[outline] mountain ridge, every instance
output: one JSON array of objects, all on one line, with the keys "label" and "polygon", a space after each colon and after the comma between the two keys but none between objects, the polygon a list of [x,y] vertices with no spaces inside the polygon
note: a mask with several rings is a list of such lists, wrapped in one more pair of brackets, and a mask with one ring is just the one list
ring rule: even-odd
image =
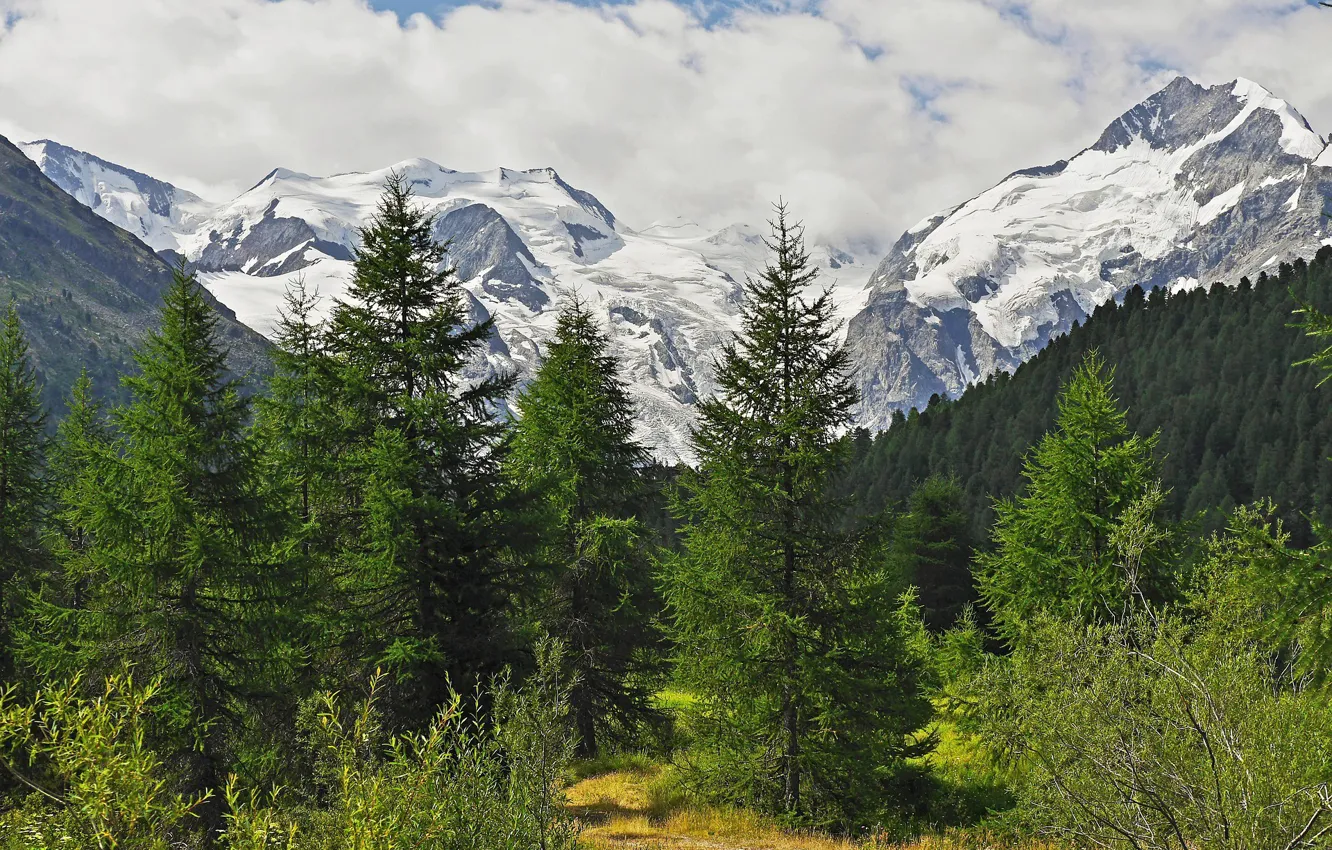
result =
[{"label": "mountain ridge", "polygon": [[[15,300],[28,339],[34,366],[43,384],[43,399],[48,409],[58,411],[80,369],[88,368],[99,396],[120,397],[119,375],[131,369],[131,349],[157,322],[158,305],[172,278],[171,269],[147,244],[90,209],[46,176],[19,146],[0,136],[0,287],[0,294]],[[223,342],[230,348],[229,367],[237,375],[266,372],[268,343],[236,319],[234,312],[211,295],[207,296],[220,313]]]},{"label": "mountain ridge", "polygon": [[1300,255],[1311,255],[1327,236],[1320,203],[1332,190],[1332,172],[1317,163],[1332,159],[1328,145],[1289,104],[1245,78],[1208,88],[1182,77],[1122,114],[1087,148],[1050,166],[1019,170],[964,203],[926,218],[903,234],[874,272],[866,309],[854,318],[847,337],[864,396],[861,425],[886,428],[894,411],[923,407],[934,394],[954,398],[968,386],[997,371],[1010,371],[1105,301],[1120,297],[1130,286],[1186,288],[1224,278],[1230,281]]},{"label": "mountain ridge", "polygon": [[[952,397],[997,371],[1009,372],[1099,306],[1136,284],[1177,290],[1252,273],[1301,254],[1311,255],[1327,236],[1320,200],[1332,194],[1332,149],[1290,104],[1243,77],[1210,88],[1180,77],[1111,121],[1088,147],[1053,164],[1017,169],[992,187],[911,227],[876,264],[827,245],[813,246],[816,264],[833,286],[862,397],[858,424],[884,429],[895,412],[923,406],[935,395]],[[683,220],[666,220],[635,232],[590,193],[567,184],[554,168],[460,172],[419,157],[379,170],[318,177],[279,167],[231,201],[202,206],[187,198],[156,218],[138,216],[153,248],[183,253],[200,270],[206,285],[256,328],[270,332],[284,285],[300,274],[333,299],[345,289],[358,230],[373,211],[379,185],[391,170],[405,174],[421,202],[437,215],[437,237],[450,240],[476,318],[494,317],[499,331],[484,367],[532,374],[559,303],[578,292],[601,314],[643,414],[640,434],[665,460],[687,459],[693,401],[712,392],[711,357],[738,326],[739,280],[761,271],[767,255],[760,232],[742,223],[711,232]],[[113,196],[136,178],[103,174],[47,141],[43,166],[81,177],[75,197]],[[101,211],[108,216],[153,205],[128,198]],[[60,166],[59,152],[75,160]]]}]

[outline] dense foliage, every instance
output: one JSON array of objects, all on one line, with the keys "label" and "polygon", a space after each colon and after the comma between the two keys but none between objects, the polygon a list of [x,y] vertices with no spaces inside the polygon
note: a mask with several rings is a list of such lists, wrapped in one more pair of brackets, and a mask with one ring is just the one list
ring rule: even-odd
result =
[{"label": "dense foliage", "polygon": [[1300,542],[1308,542],[1307,526],[1298,521],[1300,512],[1311,511],[1332,522],[1332,465],[1323,462],[1332,452],[1332,419],[1326,415],[1332,393],[1316,370],[1291,366],[1312,356],[1320,345],[1300,329],[1292,312],[1303,305],[1332,310],[1332,247],[1324,247],[1312,262],[1295,261],[1249,282],[1173,294],[1131,288],[1120,304],[1104,304],[1081,326],[1056,339],[1011,376],[1002,373],[969,390],[958,401],[935,401],[925,411],[900,418],[892,428],[860,444],[863,450],[848,481],[848,490],[865,493],[875,506],[904,502],[917,484],[934,474],[955,475],[963,484],[972,533],[983,538],[994,518],[990,500],[1015,496],[1021,484],[1024,453],[1055,423],[1057,390],[1094,349],[1114,371],[1116,392],[1127,410],[1127,426],[1138,434],[1158,436],[1156,451],[1168,515],[1187,520],[1204,511],[1203,531],[1223,528],[1229,510],[1265,497],[1275,500]]},{"label": "dense foliage", "polygon": [[510,474],[536,496],[536,519],[547,531],[537,549],[537,559],[550,571],[532,618],[540,628],[566,641],[568,665],[575,678],[571,691],[571,710],[577,727],[580,757],[596,757],[602,740],[631,738],[641,725],[658,719],[651,705],[652,687],[660,682],[661,650],[653,582],[651,536],[640,517],[650,495],[643,471],[648,463],[648,452],[634,440],[635,410],[607,337],[580,300],[574,299],[561,313],[542,365],[516,401],[520,412],[508,461]]},{"label": "dense foliage", "polygon": [[14,306],[0,329],[0,847],[574,850],[581,827],[562,803],[573,759],[592,765],[632,750],[674,760],[678,796],[763,810],[787,824],[898,836],[931,824],[969,824],[1078,846],[1246,850],[1332,847],[1331,530],[1321,522],[1332,472],[1328,396],[1332,248],[1250,286],[1168,296],[1132,291],[1016,372],[899,422],[885,435],[846,434],[856,398],[827,293],[818,290],[798,226],[778,206],[767,269],[746,284],[741,330],[717,361],[718,395],[700,404],[693,469],[660,470],[635,438],[636,413],[605,331],[576,296],[565,305],[531,382],[509,402],[512,378],[475,369],[492,327],[468,319],[463,289],[405,181],[394,176],[362,237],[349,294],[322,318],[318,295],[297,284],[287,295],[268,393],[251,400],[228,370],[225,325],[183,265],[117,394],[97,390],[98,372],[72,382],[58,427],[48,429],[42,387]]},{"label": "dense foliage", "polygon": [[909,740],[930,714],[919,687],[922,670],[910,644],[914,606],[894,615],[903,583],[891,568],[877,523],[845,531],[840,520],[847,507],[829,491],[845,460],[845,442],[838,438],[858,397],[848,378],[848,357],[836,343],[830,292],[804,297],[815,278],[798,229],[779,205],[770,246],[774,257],[761,278],[747,281],[741,334],[724,349],[717,367],[718,396],[701,403],[694,439],[699,468],[684,475],[679,509],[685,521],[682,551],[664,572],[664,593],[672,618],[679,678],[697,694],[702,777],[715,793],[802,819],[809,815],[847,823],[871,820],[889,804],[906,759],[928,749]]}]

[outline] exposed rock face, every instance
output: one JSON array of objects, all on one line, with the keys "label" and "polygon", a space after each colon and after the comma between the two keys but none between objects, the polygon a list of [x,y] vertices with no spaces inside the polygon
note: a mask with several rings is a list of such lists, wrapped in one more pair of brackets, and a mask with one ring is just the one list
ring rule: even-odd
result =
[{"label": "exposed rock face", "polygon": [[258,222],[249,226],[241,219],[234,219],[230,233],[225,235],[210,229],[207,243],[194,260],[195,266],[203,272],[238,271],[261,277],[276,277],[298,271],[316,263],[318,255],[344,260],[352,260],[352,251],[341,244],[319,239],[310,225],[302,219],[288,216],[280,217],[275,214],[278,203],[275,198]]},{"label": "exposed rock face", "polygon": [[[859,259],[832,246],[811,246],[824,285],[832,284],[863,395],[859,421],[870,428],[886,427],[894,411],[924,406],[933,394],[952,396],[999,370],[1010,371],[1104,302],[1136,285],[1178,288],[1231,281],[1296,255],[1311,255],[1330,234],[1320,212],[1332,189],[1332,149],[1284,102],[1247,80],[1206,88],[1181,77],[1113,122],[1090,148],[1051,165],[1022,169],[965,203],[927,219],[905,233],[873,272]],[[456,172],[425,160],[410,160],[376,172],[315,177],[279,168],[232,201],[213,205],[149,177],[49,142],[24,148],[67,191],[102,216],[132,230],[156,250],[186,257],[204,272],[205,284],[251,326],[269,333],[286,284],[299,275],[323,294],[325,307],[345,292],[360,227],[369,221],[388,173],[405,176],[419,203],[436,216],[436,237],[450,241],[450,259],[468,290],[473,321],[494,317],[497,330],[477,371],[514,371],[524,380],[539,363],[561,304],[579,296],[602,316],[640,409],[640,436],[665,459],[687,458],[694,404],[714,392],[713,360],[738,324],[744,276],[760,273],[768,254],[760,230],[738,223],[713,233],[684,221],[657,223],[638,232],[624,225],[594,196],[570,185],[551,169]]]},{"label": "exposed rock face", "polygon": [[536,313],[551,301],[529,269],[538,267],[538,263],[526,246],[500,214],[484,204],[468,204],[437,219],[435,232],[436,238],[449,244],[449,260],[463,280],[477,280],[484,291],[498,301],[513,300]]},{"label": "exposed rock face", "polygon": [[1332,159],[1324,142],[1295,110],[1259,86],[1246,80],[1206,88],[1180,78],[1112,123],[1091,148],[1054,165],[1018,171],[971,201],[925,220],[902,236],[873,274],[868,304],[849,324],[848,340],[862,388],[861,423],[872,428],[886,427],[894,410],[924,406],[933,394],[956,396],[969,384],[1002,369],[1010,371],[1107,299],[1120,297],[1131,286],[1179,288],[1239,279],[1297,255],[1311,255],[1329,235],[1320,212],[1332,181]]}]

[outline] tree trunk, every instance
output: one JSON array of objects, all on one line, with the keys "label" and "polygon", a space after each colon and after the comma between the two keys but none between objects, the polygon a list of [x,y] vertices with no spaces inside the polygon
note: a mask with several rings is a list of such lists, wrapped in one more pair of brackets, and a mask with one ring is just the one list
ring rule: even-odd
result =
[{"label": "tree trunk", "polygon": [[596,735],[596,723],[595,710],[583,688],[576,688],[571,695],[578,738],[576,749],[576,756],[581,759],[592,759],[597,757],[599,750]]}]

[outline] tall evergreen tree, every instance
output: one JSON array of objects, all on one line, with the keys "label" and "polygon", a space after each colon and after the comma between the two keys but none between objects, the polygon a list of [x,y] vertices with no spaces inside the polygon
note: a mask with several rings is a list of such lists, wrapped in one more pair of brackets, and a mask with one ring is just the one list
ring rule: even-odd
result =
[{"label": "tall evergreen tree", "polygon": [[[344,661],[329,646],[338,636],[331,622],[338,615],[329,611],[343,602],[332,592],[337,551],[353,512],[342,473],[340,452],[346,449],[337,397],[338,377],[326,345],[324,324],[314,319],[319,297],[300,279],[287,289],[274,337],[273,370],[266,394],[257,401],[258,435],[264,445],[265,477],[292,519],[288,544],[301,601],[291,613],[299,621],[314,678],[329,678],[329,671],[344,666]],[[331,686],[346,684],[336,675],[324,684]]]},{"label": "tall evergreen tree", "polygon": [[205,826],[216,825],[229,754],[247,703],[269,690],[275,679],[273,648],[284,640],[276,625],[290,586],[277,545],[282,535],[282,517],[266,496],[255,442],[248,433],[249,403],[225,368],[226,352],[218,341],[218,317],[182,264],[163,300],[160,329],[148,335],[136,355],[141,374],[123,379],[132,401],[113,411],[114,440],[105,445],[89,441],[85,460],[91,485],[79,488],[65,519],[86,533],[87,597],[80,638],[103,672],[131,662],[141,677],[162,679],[163,749],[174,753],[187,792],[215,791],[213,802],[201,809]]},{"label": "tall evergreen tree", "polygon": [[354,513],[347,518],[338,582],[349,616],[342,626],[349,646],[373,668],[381,664],[395,671],[399,682],[396,721],[427,719],[453,688],[468,689],[509,661],[512,648],[507,615],[521,572],[503,555],[513,540],[503,527],[509,516],[501,472],[506,430],[494,415],[513,382],[504,376],[471,380],[463,373],[493,331],[490,322],[469,326],[462,285],[446,262],[447,249],[433,239],[434,218],[416,205],[405,177],[391,175],[374,216],[362,232],[347,300],[334,304],[328,336],[340,407],[341,475],[350,489]]},{"label": "tall evergreen tree", "polygon": [[58,424],[50,452],[48,479],[52,498],[52,513],[48,519],[47,539],[52,561],[31,601],[30,616],[19,642],[19,654],[40,680],[69,681],[91,660],[79,641],[80,619],[87,603],[88,577],[88,553],[93,541],[77,506],[87,504],[98,484],[92,472],[93,458],[106,451],[109,439],[102,405],[94,398],[91,377],[83,370],[67,398],[67,414]]},{"label": "tall evergreen tree", "polygon": [[643,472],[650,458],[633,437],[636,413],[606,336],[582,302],[575,298],[560,312],[553,340],[536,375],[518,397],[519,419],[508,464],[510,474],[536,496],[544,531],[539,557],[553,572],[538,605],[540,627],[565,643],[565,662],[575,674],[569,704],[579,735],[579,755],[594,758],[602,736],[633,731],[652,714],[649,688],[658,665],[659,635],[655,626],[649,533],[637,516],[646,496]]},{"label": "tall evergreen tree", "polygon": [[11,301],[0,324],[0,679],[7,679],[12,672],[12,628],[27,593],[27,583],[33,578],[41,553],[40,528],[47,495],[44,466],[44,430],[45,416],[40,404],[40,392],[15,304]]},{"label": "tall evergreen tree", "polygon": [[910,752],[908,737],[928,717],[929,707],[918,691],[916,658],[907,645],[908,618],[892,614],[898,589],[877,534],[841,532],[842,506],[828,494],[847,450],[839,435],[848,425],[857,394],[848,378],[848,355],[837,345],[832,300],[827,290],[807,301],[804,294],[815,281],[799,226],[790,223],[785,206],[778,204],[769,247],[775,256],[760,279],[747,281],[740,334],[726,346],[717,365],[718,397],[702,402],[693,442],[699,469],[684,477],[684,552],[665,572],[664,589],[679,650],[679,674],[699,696],[702,749],[717,756],[712,778],[727,791],[798,819],[859,820],[887,801],[890,778]]},{"label": "tall evergreen tree", "polygon": [[1116,533],[1130,509],[1159,492],[1153,453],[1157,438],[1132,434],[1112,392],[1113,375],[1093,351],[1061,391],[1057,426],[1031,451],[1024,464],[1025,491],[1014,500],[997,503],[993,550],[978,558],[980,590],[1002,636],[1012,643],[1039,610],[1094,623],[1119,616],[1137,593],[1157,597],[1167,590],[1162,560],[1168,549],[1168,535],[1159,538],[1132,571],[1126,569],[1124,554],[1116,544]]}]

